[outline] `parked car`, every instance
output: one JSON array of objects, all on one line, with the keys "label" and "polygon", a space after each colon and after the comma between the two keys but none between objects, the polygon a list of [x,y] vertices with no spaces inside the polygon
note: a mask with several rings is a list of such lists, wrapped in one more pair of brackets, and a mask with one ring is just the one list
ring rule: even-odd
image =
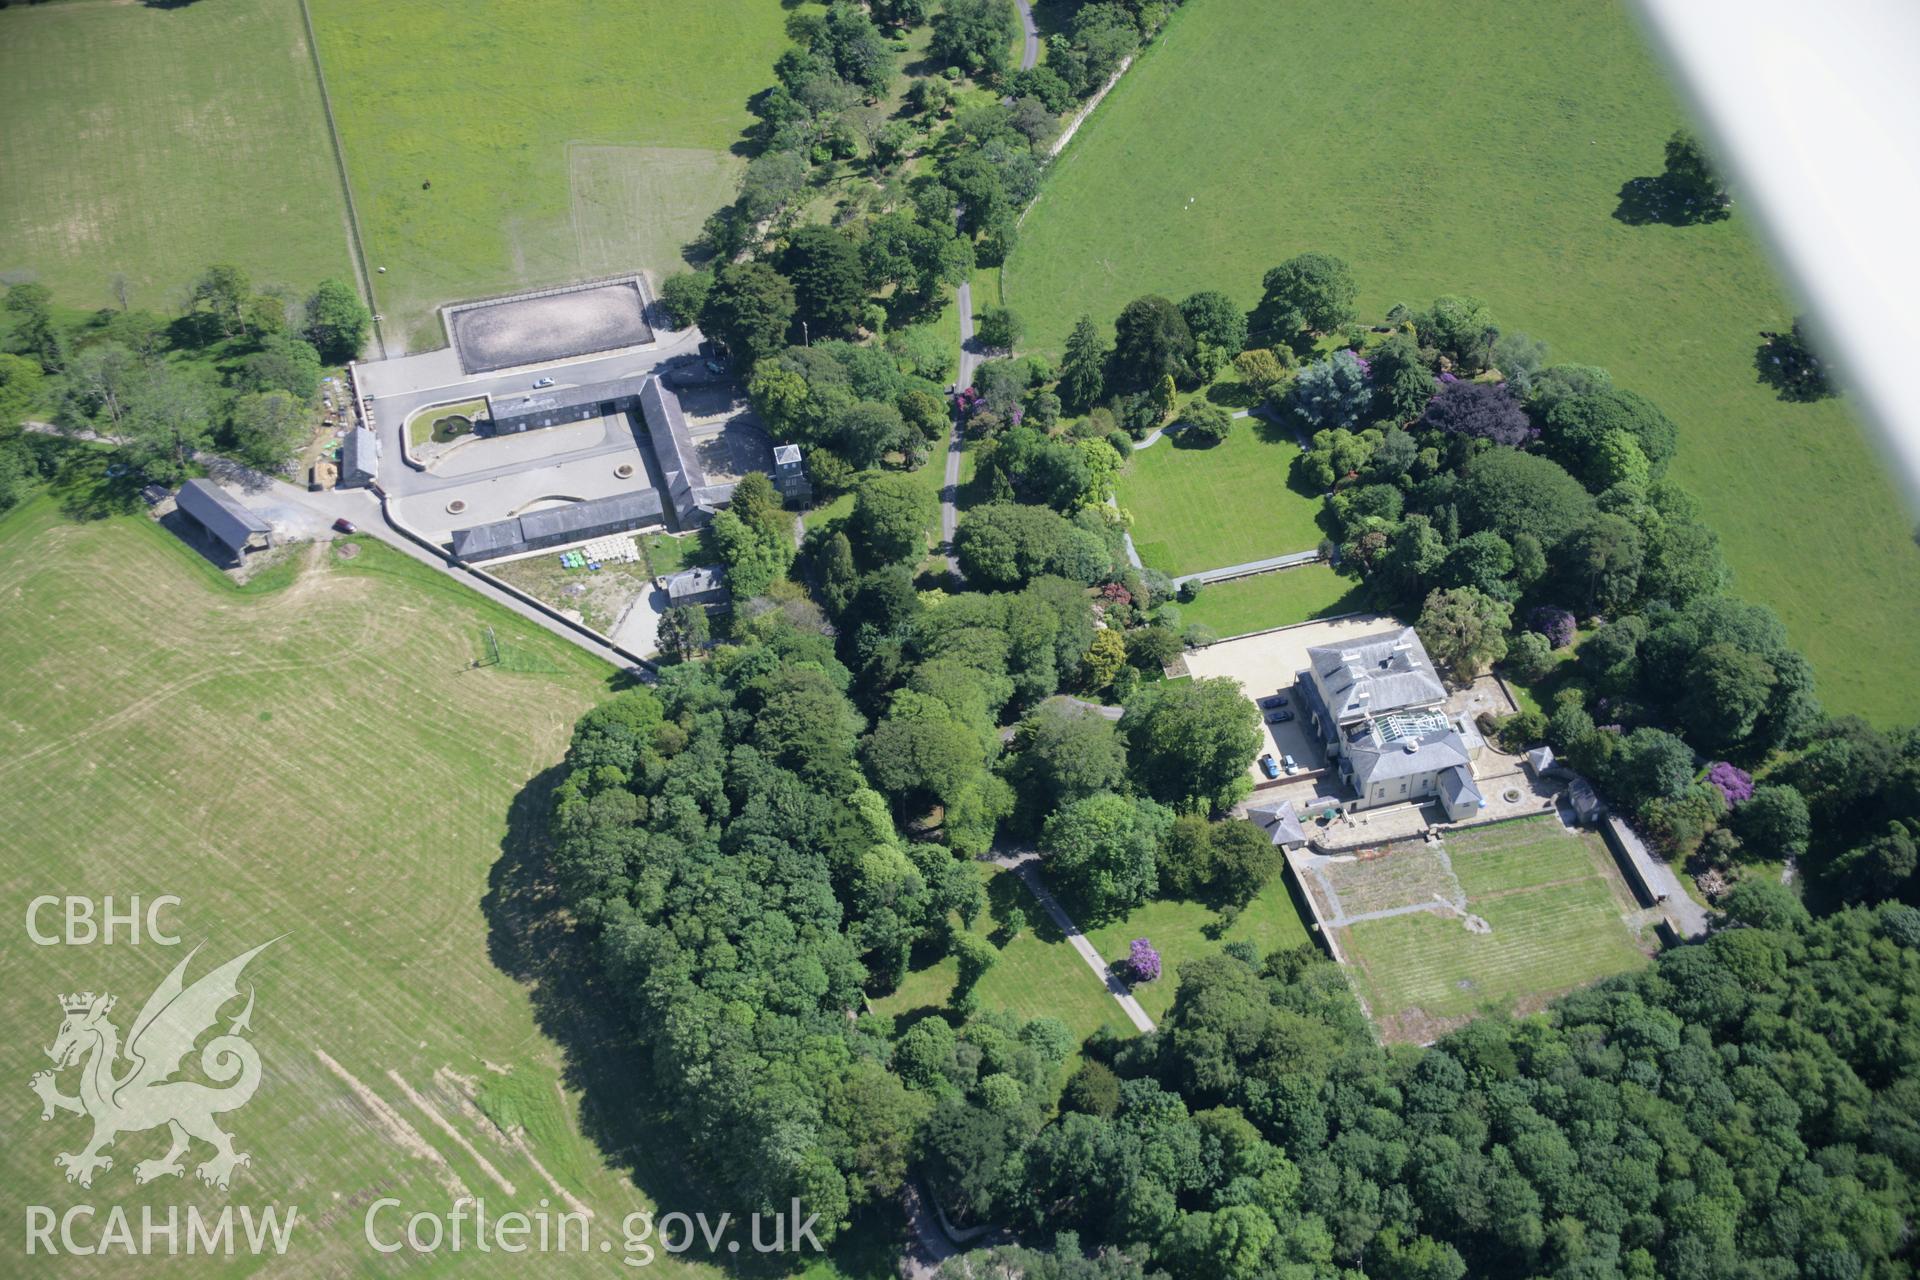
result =
[{"label": "parked car", "polygon": [[1269,714],[1267,718],[1270,723],[1284,723],[1295,719],[1295,714],[1290,710],[1279,710]]},{"label": "parked car", "polygon": [[1282,759],[1282,764],[1286,773],[1290,774],[1296,771],[1299,767],[1294,757],[1289,754],[1283,754]]},{"label": "parked car", "polygon": [[1280,777],[1280,771],[1271,754],[1264,754],[1259,757],[1259,765],[1262,771],[1269,780]]},{"label": "parked car", "polygon": [[349,520],[343,517],[335,520],[332,525],[333,529],[342,534],[351,535],[357,532],[356,526]]},{"label": "parked car", "polygon": [[553,386],[555,381],[552,377],[544,377],[537,380],[532,384],[534,389],[541,389]]}]

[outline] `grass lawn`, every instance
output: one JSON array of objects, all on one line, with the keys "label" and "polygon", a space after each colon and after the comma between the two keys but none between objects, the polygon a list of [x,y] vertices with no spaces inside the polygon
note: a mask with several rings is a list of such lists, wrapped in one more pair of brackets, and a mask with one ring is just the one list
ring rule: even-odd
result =
[{"label": "grass lawn", "polygon": [[694,533],[678,535],[663,533],[644,534],[639,540],[646,561],[654,577],[664,577],[687,567],[714,562],[704,530]]},{"label": "grass lawn", "polygon": [[434,307],[461,299],[636,267],[670,273],[708,214],[732,197],[744,160],[731,151],[750,121],[746,100],[771,83],[771,65],[785,44],[783,7],[754,0],[715,0],[697,5],[645,0],[610,7],[572,0],[536,5],[425,0],[399,7],[373,0],[312,0],[312,10],[372,266],[388,269],[374,282],[389,338],[420,350],[445,344]]},{"label": "grass lawn", "polygon": [[1122,919],[1087,931],[1087,936],[1105,959],[1117,963],[1126,959],[1134,938],[1146,937],[1162,956],[1162,977],[1157,981],[1133,985],[1133,994],[1150,1017],[1159,1022],[1173,1005],[1181,964],[1216,953],[1226,942],[1250,941],[1263,957],[1274,951],[1292,948],[1308,940],[1307,932],[1281,873],[1276,875],[1242,911],[1231,929],[1220,930],[1221,913],[1201,903],[1177,900],[1156,900],[1138,907]]},{"label": "grass lawn", "polygon": [[[1570,832],[1551,816],[1448,833],[1445,849],[1469,912],[1487,921],[1489,932],[1470,932],[1456,915],[1424,911],[1355,923],[1338,931],[1368,1005],[1388,1038],[1424,1040],[1488,1006],[1533,1011],[1553,995],[1643,965],[1647,959],[1626,919],[1636,909],[1598,836]],[[1384,908],[1354,886],[1353,876],[1365,876],[1364,864],[1351,864],[1343,870],[1342,901],[1347,911]],[[1406,843],[1387,855],[1387,861],[1433,857],[1418,843]],[[1402,892],[1403,904],[1431,897],[1425,885]],[[1435,859],[1435,874],[1446,875]]]},{"label": "grass lawn", "polygon": [[[982,1011],[1009,1010],[1024,1020],[1048,1015],[1064,1022],[1078,1042],[1105,1025],[1124,1035],[1133,1035],[1133,1027],[1103,984],[1050,922],[1016,875],[987,863],[976,864],[988,889],[990,908],[974,921],[972,932],[1002,944],[996,964],[979,980]],[[900,1028],[945,1009],[957,979],[957,962],[950,956],[911,971],[897,990],[872,1001],[875,1012],[900,1019]],[[1000,930],[1008,911],[1016,905],[1027,915],[1029,928],[1007,943]]]},{"label": "grass lawn", "polygon": [[[247,971],[257,991],[252,1037],[265,1067],[260,1093],[223,1121],[254,1159],[233,1181],[234,1203],[299,1205],[288,1266],[300,1274],[361,1274],[371,1266],[354,1197],[388,1194],[420,1206],[447,1204],[452,1178],[477,1195],[530,1208],[557,1186],[596,1210],[596,1226],[687,1192],[671,1138],[607,1112],[582,1119],[584,1080],[598,1098],[632,1092],[632,1065],[591,1013],[594,996],[554,976],[580,959],[567,931],[548,915],[542,849],[547,789],[576,717],[607,691],[612,672],[570,645],[382,545],[356,540],[350,561],[328,548],[296,548],[293,568],[240,591],[142,515],[73,521],[45,496],[0,519],[0,660],[9,672],[0,763],[0,820],[7,832],[0,884],[13,904],[40,893],[179,895],[170,919],[185,942],[207,944],[190,975],[284,933]],[[121,1030],[188,946],[37,947],[11,943],[6,1002],[21,1033],[0,1050],[0,1068],[21,1082],[41,1067],[59,1014],[51,994],[88,987],[117,995]],[[164,1134],[124,1134],[90,1193],[63,1183],[52,1157],[80,1142],[83,1122],[65,1114],[43,1126],[32,1118],[0,1155],[0,1182],[12,1202],[65,1205],[107,1195],[137,1217],[140,1205],[220,1207],[230,1196],[187,1181],[134,1185],[132,1163],[161,1151]],[[505,1275],[606,1274],[600,1255],[465,1255],[453,1271]],[[470,670],[490,624],[511,664]],[[61,1264],[65,1276],[114,1275],[115,1262],[100,1256]],[[526,1128],[527,1148],[508,1142],[480,1113]],[[662,1258],[668,1275],[718,1274]],[[209,1274],[245,1274],[255,1267],[232,1260]]]},{"label": "grass lawn", "polygon": [[1361,609],[1360,586],[1351,579],[1343,578],[1324,563],[1317,563],[1204,586],[1195,602],[1179,605],[1183,623],[1204,625],[1224,639],[1316,618],[1335,616]]},{"label": "grass lawn", "polygon": [[1218,288],[1251,305],[1265,270],[1300,250],[1327,250],[1353,263],[1363,317],[1451,292],[1482,295],[1502,324],[1550,342],[1555,358],[1610,367],[1620,385],[1648,394],[1681,426],[1676,475],[1700,499],[1748,598],[1773,604],[1815,666],[1828,707],[1894,724],[1920,717],[1920,686],[1905,676],[1920,666],[1920,557],[1908,516],[1845,400],[1785,404],[1755,378],[1759,331],[1785,328],[1796,309],[1742,215],[1709,227],[1631,226],[1613,217],[1624,182],[1661,171],[1663,142],[1683,118],[1672,89],[1619,0],[1465,0],[1448,6],[1393,0],[1361,8],[1290,6],[1282,19],[1263,0],[1192,0],[1062,154],[1004,272],[1008,303],[1027,320],[1030,345],[1056,354],[1083,311],[1108,326],[1126,300]]},{"label": "grass lawn", "polygon": [[1135,452],[1115,486],[1117,502],[1132,514],[1135,546],[1145,564],[1175,575],[1216,568],[1314,548],[1324,535],[1316,522],[1321,509],[1320,496],[1289,487],[1290,468],[1301,451],[1292,439],[1261,420],[1239,419],[1225,442],[1209,447],[1191,447],[1176,433]]},{"label": "grass lawn", "polygon": [[131,305],[171,314],[194,278],[211,262],[231,262],[248,270],[257,284],[281,283],[303,293],[325,276],[351,277],[345,210],[297,0],[230,0],[202,5],[69,4],[15,5],[0,13],[0,118],[6,122],[6,143],[0,150],[0,270],[8,279],[33,277],[52,288],[60,305],[90,310],[116,304],[111,278],[124,273]]},{"label": "grass lawn", "polygon": [[408,423],[408,443],[416,447],[429,442],[447,443],[472,431],[474,420],[486,414],[488,406],[483,398],[419,411]]}]

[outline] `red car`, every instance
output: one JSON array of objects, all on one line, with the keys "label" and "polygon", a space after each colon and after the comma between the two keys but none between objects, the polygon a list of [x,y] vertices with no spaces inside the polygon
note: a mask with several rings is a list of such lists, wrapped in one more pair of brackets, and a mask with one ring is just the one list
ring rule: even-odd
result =
[{"label": "red car", "polygon": [[331,528],[340,533],[350,535],[357,532],[356,526],[345,517],[335,519]]}]

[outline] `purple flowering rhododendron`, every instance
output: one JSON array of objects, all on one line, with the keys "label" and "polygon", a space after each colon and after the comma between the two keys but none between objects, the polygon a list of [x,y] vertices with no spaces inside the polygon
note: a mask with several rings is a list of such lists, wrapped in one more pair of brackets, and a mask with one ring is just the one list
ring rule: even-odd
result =
[{"label": "purple flowering rhododendron", "polygon": [[1707,781],[1720,791],[1728,807],[1732,808],[1750,798],[1753,793],[1753,782],[1749,773],[1728,762],[1720,761],[1712,764],[1707,773]]},{"label": "purple flowering rhododendron", "polygon": [[1129,966],[1136,980],[1143,982],[1156,980],[1160,977],[1162,968],[1160,955],[1145,938],[1132,940],[1130,951]]},{"label": "purple flowering rhododendron", "polygon": [[1529,617],[1528,628],[1545,636],[1553,649],[1564,648],[1572,642],[1576,628],[1574,615],[1566,610],[1550,606],[1541,606],[1533,609]]}]

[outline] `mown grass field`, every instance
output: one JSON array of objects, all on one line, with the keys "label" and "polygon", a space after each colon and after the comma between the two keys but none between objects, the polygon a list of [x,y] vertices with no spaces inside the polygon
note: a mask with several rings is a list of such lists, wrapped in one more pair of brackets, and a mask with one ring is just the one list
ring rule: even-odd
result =
[{"label": "mown grass field", "polygon": [[[1625,918],[1635,907],[1598,836],[1570,832],[1552,816],[1448,833],[1444,846],[1469,911],[1491,926],[1487,933],[1470,932],[1453,914],[1421,912],[1359,922],[1338,931],[1370,1010],[1389,1038],[1425,1040],[1448,1025],[1489,1007],[1531,1011],[1553,995],[1643,965],[1647,960]],[[1430,856],[1419,845],[1407,844],[1388,855],[1388,860]],[[1378,904],[1352,902],[1343,894],[1349,912]]]},{"label": "mown grass field", "polygon": [[374,281],[389,340],[421,350],[445,344],[434,309],[447,302],[618,270],[679,270],[681,249],[715,208],[731,199],[744,160],[730,151],[750,121],[746,100],[771,82],[771,65],[785,44],[783,7],[754,0],[718,0],[696,5],[644,0],[609,7],[571,0],[539,5],[431,0],[396,7],[372,0],[312,0],[313,16],[372,265],[388,269]]},{"label": "mown grass field", "polygon": [[303,294],[325,276],[351,277],[345,210],[297,0],[227,0],[175,7],[95,3],[14,5],[0,12],[0,116],[7,136],[0,150],[0,274],[47,283],[60,306],[91,310],[117,304],[110,279],[123,273],[132,305],[170,314],[200,270],[217,260],[241,265],[259,285],[281,283]]},{"label": "mown grass field", "polygon": [[1176,576],[1314,548],[1324,535],[1316,522],[1321,508],[1320,495],[1300,492],[1288,485],[1291,466],[1301,451],[1289,435],[1258,419],[1238,419],[1226,440],[1209,447],[1194,447],[1176,433],[1135,452],[1115,486],[1116,501],[1134,517],[1133,535],[1137,552],[1146,564]]},{"label": "mown grass field", "polygon": [[1195,602],[1179,605],[1183,624],[1203,624],[1224,638],[1355,611],[1363,607],[1357,582],[1340,576],[1322,562],[1204,586]]},{"label": "mown grass field", "polygon": [[1162,978],[1152,982],[1132,984],[1133,995],[1156,1023],[1165,1017],[1175,1001],[1180,965],[1215,954],[1228,942],[1251,942],[1262,957],[1276,950],[1289,949],[1309,940],[1306,929],[1292,900],[1283,874],[1276,874],[1227,928],[1220,911],[1201,903],[1170,899],[1153,901],[1136,908],[1121,919],[1087,931],[1087,936],[1103,957],[1118,964],[1127,958],[1133,938],[1146,937],[1162,957]]},{"label": "mown grass field", "polygon": [[1352,262],[1365,317],[1453,292],[1485,297],[1501,324],[1550,342],[1555,359],[1608,366],[1619,384],[1651,396],[1682,429],[1675,474],[1700,498],[1737,574],[1740,593],[1775,606],[1817,669],[1828,706],[1890,724],[1920,717],[1920,687],[1905,676],[1920,666],[1920,559],[1912,524],[1846,400],[1785,404],[1755,378],[1759,331],[1784,328],[1796,310],[1742,214],[1712,227],[1631,226],[1613,217],[1624,182],[1660,172],[1664,140],[1683,119],[1673,92],[1619,0],[1467,0],[1447,5],[1399,0],[1359,8],[1268,5],[1260,0],[1190,0],[1068,147],[1029,216],[1005,273],[1006,301],[1027,319],[1031,346],[1056,354],[1081,312],[1107,325],[1132,296],[1218,288],[1251,305],[1265,270],[1303,249],[1327,250]]},{"label": "mown grass field", "polygon": [[[610,671],[563,642],[383,547],[364,543],[351,561],[311,548],[241,592],[141,515],[73,522],[43,496],[0,521],[0,664],[10,673],[0,693],[0,892],[14,931],[6,944],[8,1037],[0,1069],[17,1091],[0,1154],[0,1182],[12,1204],[143,1206],[297,1204],[301,1216],[281,1271],[289,1275],[606,1274],[605,1255],[377,1257],[362,1240],[363,1203],[383,1194],[442,1212],[461,1187],[498,1210],[577,1196],[618,1243],[620,1217],[686,1185],[668,1138],[593,1110],[592,1096],[631,1096],[637,1064],[603,1047],[590,986],[555,984],[554,970],[578,958],[567,932],[545,912],[540,853],[547,775],[560,759],[574,719],[607,690]],[[123,1134],[90,1191],[65,1183],[52,1158],[84,1142],[85,1122],[64,1113],[44,1125],[25,1089],[60,1021],[59,992],[112,991],[123,1034],[148,994],[191,945],[205,944],[188,977],[281,934],[245,975],[258,993],[251,1033],[265,1067],[259,1094],[224,1120],[253,1161],[223,1194],[188,1179],[134,1186],[133,1163],[162,1152],[165,1133]],[[180,896],[171,915],[184,946],[34,947],[20,933],[28,900],[43,894]],[[124,1259],[61,1257],[49,1275],[129,1274]],[[245,1257],[194,1264],[197,1275],[248,1275],[261,1264]],[[510,663],[473,670],[491,624]],[[660,1257],[662,1275],[714,1274]],[[526,1129],[524,1148],[481,1116]]]}]

